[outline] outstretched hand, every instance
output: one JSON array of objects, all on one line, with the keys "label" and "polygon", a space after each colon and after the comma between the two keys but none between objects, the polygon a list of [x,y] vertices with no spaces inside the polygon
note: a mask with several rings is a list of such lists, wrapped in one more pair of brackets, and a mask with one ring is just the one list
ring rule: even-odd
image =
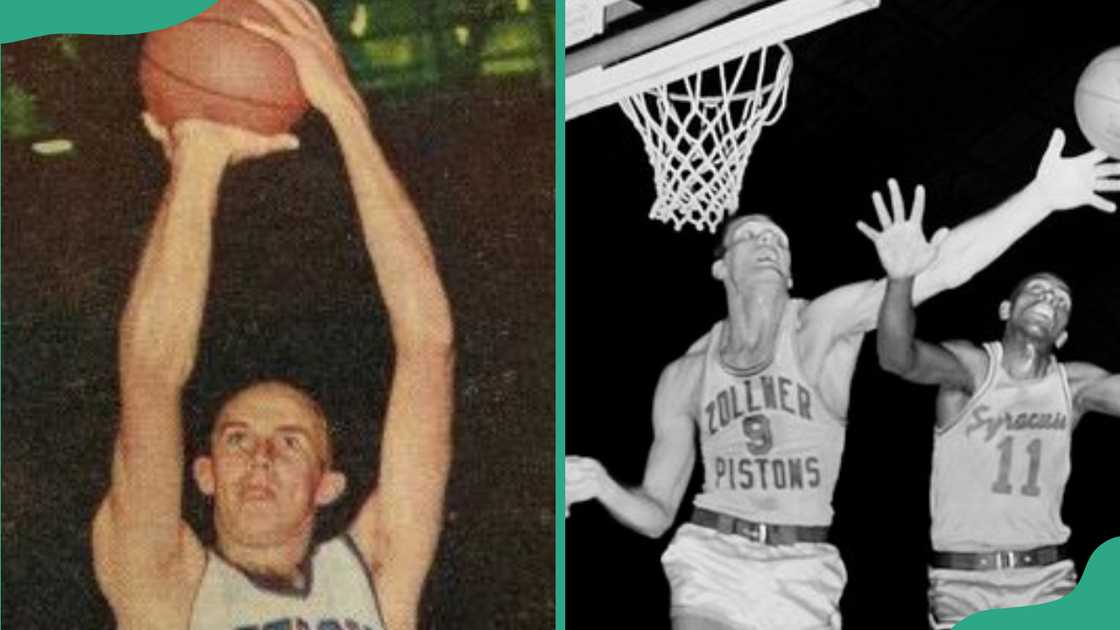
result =
[{"label": "outstretched hand", "polygon": [[597,498],[603,490],[604,484],[608,477],[606,471],[596,459],[577,456],[566,456],[565,461],[565,498],[566,518],[571,504],[586,501]]},{"label": "outstretched hand", "polygon": [[150,136],[160,144],[168,161],[173,162],[186,153],[203,153],[222,159],[227,163],[235,163],[248,159],[261,157],[277,152],[294,150],[299,147],[299,141],[295,136],[288,134],[265,136],[247,130],[202,119],[184,119],[173,124],[170,130],[159,123],[151,113],[143,112],[141,116],[144,125]]},{"label": "outstretched hand", "polygon": [[357,108],[364,116],[366,112],[364,104],[349,80],[344,62],[325,22],[314,5],[307,0],[257,0],[258,4],[270,14],[281,27],[277,28],[244,18],[241,23],[243,27],[273,42],[285,50],[293,61],[302,88],[307,99],[315,108],[328,115],[339,107],[347,104]]},{"label": "outstretched hand", "polygon": [[882,230],[877,232],[862,221],[857,222],[857,228],[875,244],[881,263],[890,278],[901,278],[915,276],[931,264],[936,258],[939,246],[950,230],[941,227],[927,243],[921,224],[924,213],[925,197],[924,187],[918,185],[915,190],[913,207],[909,218],[906,217],[906,207],[896,180],[890,179],[888,184],[893,214],[888,213],[881,193],[876,191],[871,195]]},{"label": "outstretched hand", "polygon": [[1038,168],[1034,184],[1044,197],[1049,206],[1058,210],[1075,208],[1084,205],[1090,205],[1103,211],[1112,212],[1116,211],[1116,204],[1098,194],[1102,192],[1120,191],[1120,162],[1106,161],[1108,154],[1098,149],[1073,157],[1063,158],[1061,154],[1065,144],[1065,133],[1060,129],[1055,129]]}]

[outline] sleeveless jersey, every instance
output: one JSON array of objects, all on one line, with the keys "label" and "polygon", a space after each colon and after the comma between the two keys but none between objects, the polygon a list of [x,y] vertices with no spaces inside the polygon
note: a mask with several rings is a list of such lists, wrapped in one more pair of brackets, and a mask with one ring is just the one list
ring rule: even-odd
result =
[{"label": "sleeveless jersey", "polygon": [[274,628],[292,630],[382,630],[370,576],[348,536],[340,536],[319,546],[310,558],[307,574],[309,585],[305,592],[287,592],[275,591],[258,585],[247,575],[212,551],[208,553],[207,566],[193,606],[190,628],[194,630],[265,630]]},{"label": "sleeveless jersey", "polygon": [[815,384],[804,375],[794,348],[796,324],[804,300],[790,300],[783,314],[772,363],[752,372],[737,372],[724,364],[719,354],[725,322],[720,322],[694,346],[705,350],[697,418],[704,469],[704,486],[693,502],[696,506],[754,521],[777,524],[830,525],[833,512],[831,503],[845,438],[844,420],[832,414],[824,405]]},{"label": "sleeveless jersey", "polygon": [[1070,530],[1060,519],[1061,502],[1069,473],[1073,407],[1065,368],[1053,359],[1046,377],[1020,381],[1007,374],[1002,365],[1002,344],[985,344],[990,364],[983,384],[949,427],[935,432],[931,488],[932,540],[934,549],[945,551],[984,551],[1006,549],[1024,549],[1066,542]]}]

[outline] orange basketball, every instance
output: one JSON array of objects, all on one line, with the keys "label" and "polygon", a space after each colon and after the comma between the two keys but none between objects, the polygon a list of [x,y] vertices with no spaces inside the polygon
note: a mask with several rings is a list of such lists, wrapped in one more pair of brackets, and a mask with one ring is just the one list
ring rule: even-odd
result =
[{"label": "orange basketball", "polygon": [[254,0],[218,0],[211,8],[184,23],[147,34],[143,45],[139,74],[141,89],[147,108],[166,127],[183,118],[202,118],[237,126],[268,135],[286,132],[309,109],[293,64],[285,51],[273,42],[242,27],[239,19],[247,18],[279,29],[277,22]]},{"label": "orange basketball", "polygon": [[1116,158],[1120,158],[1120,46],[1108,50],[1097,56],[1088,66],[1081,76],[1076,91],[1074,108],[1079,126],[1091,144]]}]

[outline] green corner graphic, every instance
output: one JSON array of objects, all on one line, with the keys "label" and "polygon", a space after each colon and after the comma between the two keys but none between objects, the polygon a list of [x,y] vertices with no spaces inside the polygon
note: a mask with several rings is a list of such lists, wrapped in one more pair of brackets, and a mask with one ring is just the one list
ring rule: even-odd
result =
[{"label": "green corner graphic", "polygon": [[1035,630],[1063,628],[1082,630],[1113,630],[1120,627],[1120,536],[1103,543],[1090,557],[1083,576],[1074,591],[1062,599],[1046,604],[1008,609],[991,610],[971,615],[956,626],[956,630]]},{"label": "green corner graphic", "polygon": [[75,0],[64,0],[48,3],[31,0],[5,0],[0,7],[0,44],[51,34],[82,34],[115,35],[139,33],[162,29],[177,24],[197,15],[213,5],[216,0],[111,0],[107,1]]}]

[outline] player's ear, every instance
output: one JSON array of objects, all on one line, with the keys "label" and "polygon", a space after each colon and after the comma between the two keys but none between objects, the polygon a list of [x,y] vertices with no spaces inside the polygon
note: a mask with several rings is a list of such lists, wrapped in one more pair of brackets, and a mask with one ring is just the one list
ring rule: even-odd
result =
[{"label": "player's ear", "polygon": [[316,505],[321,506],[326,506],[338,499],[346,489],[347,481],[346,477],[343,473],[329,469],[320,479],[315,494]]},{"label": "player's ear", "polygon": [[1055,341],[1055,348],[1060,349],[1068,340],[1069,335],[1067,331],[1062,331]]},{"label": "player's ear", "polygon": [[722,257],[713,262],[711,269],[712,276],[716,279],[722,281],[726,278],[727,272],[727,267]]},{"label": "player's ear", "polygon": [[999,317],[1001,321],[1008,321],[1010,317],[1011,307],[1011,301],[1005,300],[1000,303],[999,308]]},{"label": "player's ear", "polygon": [[199,456],[193,461],[192,470],[197,486],[202,493],[207,496],[212,496],[215,491],[215,483],[213,469],[213,460],[207,456]]}]

